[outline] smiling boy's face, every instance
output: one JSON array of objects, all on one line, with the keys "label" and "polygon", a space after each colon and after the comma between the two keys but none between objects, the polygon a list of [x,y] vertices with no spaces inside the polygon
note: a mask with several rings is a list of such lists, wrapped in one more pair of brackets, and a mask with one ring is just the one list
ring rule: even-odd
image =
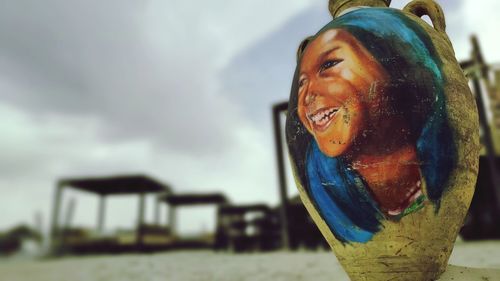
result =
[{"label": "smiling boy's face", "polygon": [[346,31],[339,29],[332,29],[324,32],[311,41],[304,51],[300,64],[300,70],[298,96],[298,114],[302,123],[314,137],[321,151],[332,158],[341,155],[348,150],[364,131],[377,131],[369,124],[380,124],[379,120],[381,111],[387,110],[387,105],[383,96],[388,79],[387,75],[383,68],[359,41]]}]

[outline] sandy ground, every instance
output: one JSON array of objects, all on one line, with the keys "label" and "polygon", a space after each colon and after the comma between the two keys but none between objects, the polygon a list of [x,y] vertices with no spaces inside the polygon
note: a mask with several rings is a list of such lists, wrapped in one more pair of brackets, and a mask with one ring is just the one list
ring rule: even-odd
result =
[{"label": "sandy ground", "polygon": [[[50,281],[57,281],[68,280],[75,281],[88,280],[97,281],[129,280],[216,281],[297,281],[302,280],[327,281],[348,281],[349,279],[338,263],[334,255],[328,252],[282,252],[234,255],[226,253],[216,253],[208,251],[187,251],[145,255],[94,256],[78,257],[71,257],[62,259],[38,261],[3,260],[0,264],[0,281],[25,281],[29,280]],[[455,246],[448,269],[439,280],[446,281],[500,281],[500,242],[482,242],[480,243],[459,243]]]}]

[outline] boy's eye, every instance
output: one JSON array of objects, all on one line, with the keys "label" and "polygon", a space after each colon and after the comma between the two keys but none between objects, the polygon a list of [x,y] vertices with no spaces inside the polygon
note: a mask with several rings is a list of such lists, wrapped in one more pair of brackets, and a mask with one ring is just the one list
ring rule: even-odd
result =
[{"label": "boy's eye", "polygon": [[299,87],[300,88],[305,85],[307,79],[305,78],[303,78],[299,80],[298,88]]},{"label": "boy's eye", "polygon": [[323,63],[320,68],[320,72],[322,72],[330,68],[335,66],[344,60],[342,59],[336,59],[334,60],[328,60]]}]

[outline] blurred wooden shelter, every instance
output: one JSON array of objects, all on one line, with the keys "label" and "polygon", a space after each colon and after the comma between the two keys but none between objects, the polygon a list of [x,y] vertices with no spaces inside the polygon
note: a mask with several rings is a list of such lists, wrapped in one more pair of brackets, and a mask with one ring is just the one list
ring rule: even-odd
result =
[{"label": "blurred wooden shelter", "polygon": [[[58,181],[55,192],[51,232],[51,248],[54,255],[66,252],[79,253],[106,252],[114,253],[128,251],[147,251],[168,243],[170,232],[167,226],[149,225],[144,224],[145,196],[149,194],[171,194],[171,188],[147,176],[141,175],[123,175],[118,176],[95,178],[79,178],[63,179]],[[63,191],[70,188],[94,194],[99,197],[99,204],[96,231],[80,228],[72,228],[68,225],[60,225],[60,217]],[[139,201],[136,227],[134,231],[120,233],[114,236],[104,236],[103,231],[107,197],[119,195],[137,195]]]},{"label": "blurred wooden shelter", "polygon": [[279,223],[273,211],[268,205],[262,204],[249,204],[247,205],[231,205],[221,206],[218,210],[218,214],[215,247],[216,250],[228,250],[233,252],[256,251],[265,251],[277,249],[280,245]]},{"label": "blurred wooden shelter", "polygon": [[288,226],[287,235],[289,244],[285,245],[283,239],[283,232],[281,220],[282,212],[282,205],[280,204],[275,207],[271,207],[265,204],[231,205],[224,205],[219,208],[218,213],[215,247],[216,250],[227,250],[233,252],[246,252],[278,250],[283,248],[292,250],[305,249],[315,250],[319,248],[329,248],[326,242],[323,238],[319,230],[310,218],[299,197],[296,196],[287,201]]},{"label": "blurred wooden shelter", "polygon": [[[159,195],[157,200],[162,203],[166,203],[168,207],[169,225],[172,234],[176,235],[176,217],[177,209],[181,207],[207,205],[214,205],[217,209],[229,203],[229,201],[223,193],[188,193],[182,194],[164,193],[166,194]],[[215,243],[215,238],[213,234],[202,234],[201,236],[195,237],[189,237],[191,238],[176,236],[175,242],[169,248],[213,248]]]}]

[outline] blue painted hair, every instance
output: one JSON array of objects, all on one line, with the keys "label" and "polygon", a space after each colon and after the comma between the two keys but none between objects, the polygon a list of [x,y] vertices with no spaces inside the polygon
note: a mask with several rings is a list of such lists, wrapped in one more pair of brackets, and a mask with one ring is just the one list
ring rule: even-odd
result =
[{"label": "blue painted hair", "polygon": [[[404,116],[410,128],[415,143],[421,171],[426,183],[427,195],[438,213],[441,198],[456,162],[456,149],[448,119],[445,105],[444,82],[441,62],[430,38],[421,26],[409,19],[398,10],[383,8],[368,8],[355,10],[333,20],[317,33],[315,37],[327,30],[336,28],[348,31],[370,52],[389,74],[391,80],[389,88],[390,105],[395,112]],[[382,228],[381,221],[385,219],[378,205],[369,192],[366,183],[362,177],[350,167],[342,157],[329,157],[323,154],[312,137],[302,124],[297,114],[298,98],[298,66],[292,86],[286,131],[289,149],[299,178],[319,212],[337,239],[343,242],[367,242]]]}]

